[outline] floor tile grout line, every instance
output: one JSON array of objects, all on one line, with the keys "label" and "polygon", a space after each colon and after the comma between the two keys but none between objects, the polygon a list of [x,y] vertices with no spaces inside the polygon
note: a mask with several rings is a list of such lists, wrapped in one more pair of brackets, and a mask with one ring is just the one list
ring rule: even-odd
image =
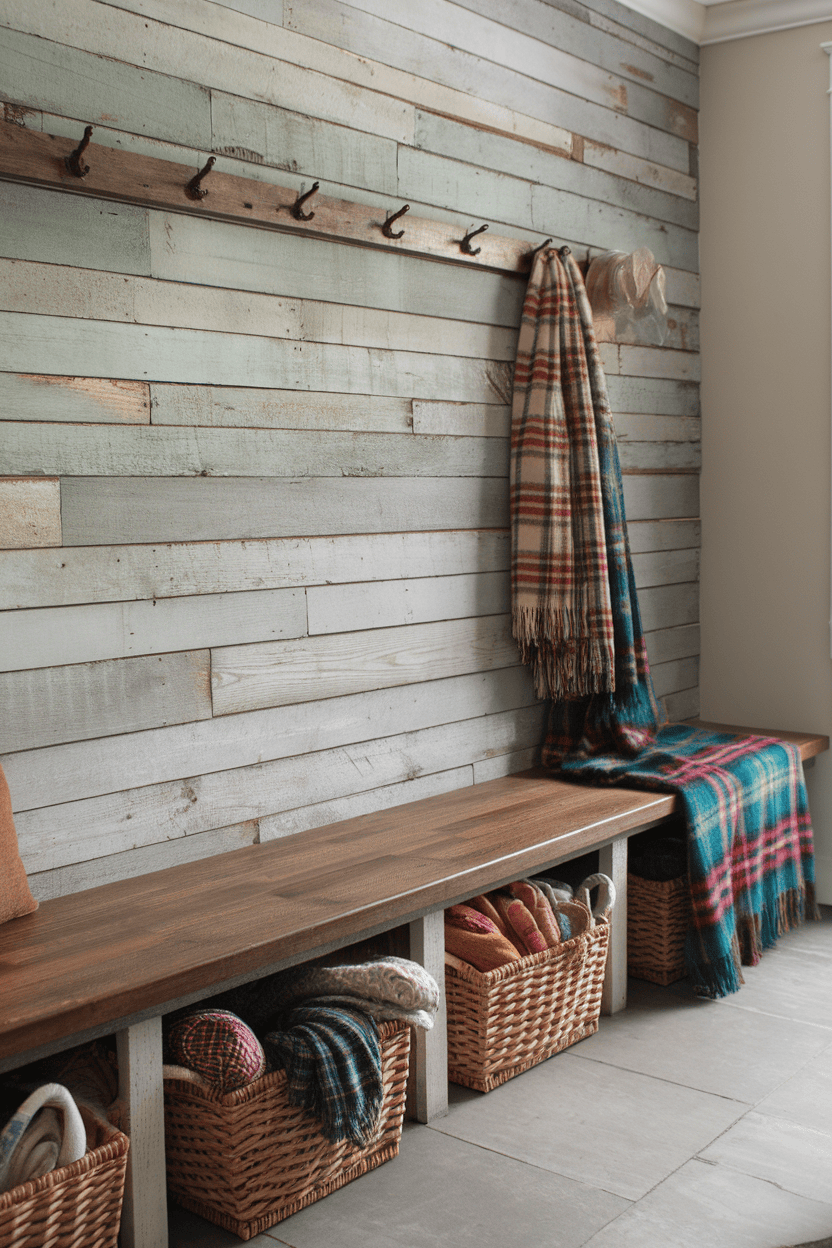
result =
[{"label": "floor tile grout line", "polygon": [[626,1196],[580,1178],[546,1167],[538,1165],[526,1159],[520,1158],[496,1148],[491,1147],[443,1131],[439,1128],[426,1124],[428,1130],[433,1130],[451,1140],[509,1160],[543,1174],[553,1175],[579,1185],[589,1191],[601,1192],[619,1199],[629,1201],[631,1207],[642,1197],[633,1198]]},{"label": "floor tile grout line", "polygon": [[[755,1107],[756,1102],[747,1102],[720,1092],[714,1092],[659,1075],[638,1070],[629,1066],[623,1065],[598,1057],[594,1058],[584,1054],[573,1053],[572,1056],[617,1070],[619,1070],[661,1083],[698,1093],[705,1096],[709,1096],[738,1105],[743,1106],[743,1113]],[[769,1095],[768,1091],[765,1095]]]}]

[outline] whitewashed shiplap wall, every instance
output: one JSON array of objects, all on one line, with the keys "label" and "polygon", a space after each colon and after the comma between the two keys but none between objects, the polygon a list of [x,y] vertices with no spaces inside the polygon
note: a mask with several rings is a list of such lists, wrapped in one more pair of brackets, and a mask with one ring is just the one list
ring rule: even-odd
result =
[{"label": "whitewashed shiplap wall", "polygon": [[[543,721],[508,631],[507,408],[524,278],[426,259],[0,183],[0,756],[11,786],[22,853],[38,896],[49,897],[502,775],[535,762]],[[577,251],[649,246],[667,269],[672,333],[661,350],[630,341],[603,345],[624,470],[631,539],[655,680],[672,718],[698,711],[698,420],[696,47],[611,0],[232,0],[0,1],[0,93],[7,122],[75,138],[91,122],[97,142],[194,165],[217,152],[217,169],[352,200],[390,210],[407,200],[418,215],[540,242],[549,235]]]}]

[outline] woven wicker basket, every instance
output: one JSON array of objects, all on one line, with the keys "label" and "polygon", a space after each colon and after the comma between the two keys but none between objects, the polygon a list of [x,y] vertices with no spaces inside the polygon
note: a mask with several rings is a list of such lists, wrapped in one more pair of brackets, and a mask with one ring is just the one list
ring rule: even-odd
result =
[{"label": "woven wicker basket", "polygon": [[630,976],[666,986],[687,976],[684,956],[685,939],[690,923],[690,905],[689,884],[686,876],[662,882],[648,880],[630,874],[627,879],[628,901],[627,939],[628,943],[628,972]]},{"label": "woven wicker basket", "polygon": [[79,1108],[86,1129],[88,1153],[80,1160],[55,1170],[34,1181],[22,1184],[0,1195],[0,1248],[115,1248],[118,1236],[127,1162],[128,1140],[124,1134],[95,1116],[81,1104]]},{"label": "woven wicker basket", "polygon": [[488,972],[448,965],[445,969],[448,1024],[449,1079],[485,1093],[597,1030],[610,929],[608,919],[600,918],[595,926],[558,946]]},{"label": "woven wicker basket", "polygon": [[375,1140],[362,1149],[347,1141],[328,1142],[305,1110],[289,1105],[284,1070],[266,1075],[241,1090],[225,1094],[208,1089],[199,1081],[165,1078],[165,1128],[169,1194],[181,1205],[246,1240],[397,1155],[403,1123],[411,1032],[405,1023],[380,1024],[382,1077],[384,1090],[381,1121]]}]

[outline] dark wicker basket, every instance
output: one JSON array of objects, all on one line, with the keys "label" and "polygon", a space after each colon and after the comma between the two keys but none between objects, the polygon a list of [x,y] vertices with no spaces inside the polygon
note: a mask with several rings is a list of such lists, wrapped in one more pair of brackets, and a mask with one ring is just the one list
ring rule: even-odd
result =
[{"label": "dark wicker basket", "polygon": [[630,976],[666,986],[687,976],[684,948],[691,915],[689,884],[687,875],[668,881],[653,881],[629,874],[627,880],[627,908],[628,972]]}]

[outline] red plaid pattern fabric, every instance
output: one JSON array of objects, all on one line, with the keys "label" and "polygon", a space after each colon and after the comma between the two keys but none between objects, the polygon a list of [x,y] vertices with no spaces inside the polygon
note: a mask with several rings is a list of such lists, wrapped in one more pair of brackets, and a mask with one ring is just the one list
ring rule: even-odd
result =
[{"label": "red plaid pattern fabric", "polygon": [[523,661],[533,668],[537,696],[555,700],[615,690],[614,638],[593,390],[603,371],[587,358],[582,318],[591,317],[577,267],[564,264],[557,251],[550,249],[537,253],[529,280],[521,324],[515,368],[512,415],[510,497],[512,537],[512,628]]}]

